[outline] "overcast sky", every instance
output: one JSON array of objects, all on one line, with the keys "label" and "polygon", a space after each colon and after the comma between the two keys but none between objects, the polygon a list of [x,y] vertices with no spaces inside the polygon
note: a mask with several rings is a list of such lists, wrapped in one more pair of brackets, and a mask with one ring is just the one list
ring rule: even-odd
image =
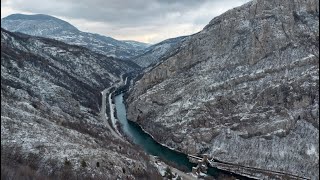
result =
[{"label": "overcast sky", "polygon": [[250,0],[44,0],[1,0],[1,18],[2,18],[14,13],[37,14],[48,14],[62,19],[67,21],[82,31],[97,33],[123,40],[135,40],[150,43],[156,43],[169,38],[196,33],[202,29],[213,18],[232,8],[244,4]]}]

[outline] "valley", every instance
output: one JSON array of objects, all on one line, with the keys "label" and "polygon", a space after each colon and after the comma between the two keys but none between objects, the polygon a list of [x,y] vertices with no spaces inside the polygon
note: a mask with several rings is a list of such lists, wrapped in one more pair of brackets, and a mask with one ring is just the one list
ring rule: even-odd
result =
[{"label": "valley", "polygon": [[[168,39],[152,44],[129,40],[118,40],[108,36],[81,31],[67,21],[45,14],[12,14],[1,19],[1,178],[22,180],[55,179],[117,179],[136,180],[181,179],[244,180],[251,179],[284,180],[288,179],[305,180],[319,180],[319,0],[253,0],[225,12],[215,17],[198,32]],[[126,25],[134,23],[126,21]]]}]

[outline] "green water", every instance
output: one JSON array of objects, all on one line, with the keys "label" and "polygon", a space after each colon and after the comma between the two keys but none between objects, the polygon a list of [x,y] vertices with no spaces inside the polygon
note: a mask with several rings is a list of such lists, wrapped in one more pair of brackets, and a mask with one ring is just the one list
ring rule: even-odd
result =
[{"label": "green water", "polygon": [[125,106],[123,102],[123,94],[121,94],[115,97],[115,103],[117,112],[117,116],[119,120],[122,127],[123,132],[132,139],[133,142],[143,148],[145,152],[146,152],[154,156],[157,156],[163,159],[173,162],[178,165],[187,167],[189,171],[191,171],[193,166],[197,165],[196,164],[189,162],[187,155],[170,149],[158,143],[148,134],[143,131],[140,126],[139,126],[135,123],[127,120],[126,115],[126,110]]},{"label": "green water", "polygon": [[[122,131],[136,144],[143,148],[145,152],[154,156],[157,156],[164,160],[169,161],[177,165],[186,167],[190,172],[194,166],[198,165],[190,162],[186,154],[181,153],[173,150],[162,145],[158,143],[148,134],[143,131],[140,126],[133,122],[127,120],[126,114],[126,110],[125,106],[123,102],[123,93],[115,97],[116,112],[119,121],[122,126]],[[207,173],[212,176],[216,177],[221,174],[231,174],[225,171],[222,171],[212,167],[209,167]],[[249,179],[240,176],[239,175],[238,179]],[[237,176],[236,174],[232,176]]]}]

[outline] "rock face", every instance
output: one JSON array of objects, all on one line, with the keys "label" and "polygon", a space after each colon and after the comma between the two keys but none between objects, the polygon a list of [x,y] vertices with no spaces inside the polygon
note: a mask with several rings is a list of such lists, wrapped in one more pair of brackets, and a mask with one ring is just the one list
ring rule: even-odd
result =
[{"label": "rock face", "polygon": [[111,131],[107,128],[105,120],[101,119],[98,114],[101,100],[100,93],[103,89],[120,80],[121,75],[135,70],[137,66],[133,66],[128,62],[106,57],[79,46],[73,46],[54,40],[34,37],[9,32],[2,29],[1,34],[1,178],[6,179],[36,178],[41,179],[51,178],[56,179],[109,179],[142,178],[149,179],[157,174],[149,162],[148,157],[131,145],[118,140],[111,135]]},{"label": "rock face", "polygon": [[45,37],[54,39],[65,42],[65,43],[83,46],[94,51],[104,55],[111,56],[123,59],[127,59],[142,53],[145,48],[149,46],[148,44],[132,41],[121,41],[108,37],[97,34],[89,33],[80,31],[76,28],[67,22],[57,18],[50,16],[41,14],[33,15],[14,14],[1,19],[1,27],[7,30],[14,32],[19,32],[31,35]]},{"label": "rock face", "polygon": [[220,160],[255,167],[272,170],[281,171],[315,179],[319,179],[319,51],[319,0],[255,0],[237,8],[228,11],[212,20],[202,31],[187,38],[181,45],[178,51],[159,64],[151,68],[134,85],[127,100],[128,108],[128,119],[136,121],[158,141],[176,149],[189,153],[207,153]]},{"label": "rock face", "polygon": [[151,64],[155,64],[162,60],[160,59],[165,59],[166,57],[167,56],[176,51],[174,51],[174,50],[180,47],[181,44],[186,37],[187,36],[182,36],[180,37],[168,39],[156,44],[149,47],[144,50],[145,52],[133,58],[132,57],[132,61],[142,67],[147,67],[151,65]]}]

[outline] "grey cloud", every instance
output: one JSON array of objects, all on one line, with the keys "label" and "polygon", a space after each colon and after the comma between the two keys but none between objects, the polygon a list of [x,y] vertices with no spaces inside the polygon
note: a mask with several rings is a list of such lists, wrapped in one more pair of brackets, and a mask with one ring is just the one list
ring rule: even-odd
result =
[{"label": "grey cloud", "polygon": [[148,24],[155,24],[160,25],[167,22],[164,21],[170,21],[170,15],[177,13],[182,14],[196,9],[208,0],[186,0],[182,1],[162,0],[127,0],[129,1],[119,0],[65,0],[45,1],[45,5],[43,0],[29,0],[27,1],[18,1],[12,4],[16,9],[33,12],[49,14],[59,16],[63,16],[71,18],[80,18],[93,21],[99,21],[121,26],[132,26],[130,25],[140,26]]},{"label": "grey cloud", "polygon": [[[67,20],[77,19],[84,23],[77,26],[87,31],[97,32],[112,36],[122,37],[121,32],[126,39],[128,34],[132,34],[132,37],[135,37],[144,35],[149,37],[155,41],[161,40],[168,38],[168,34],[173,36],[188,35],[182,33],[194,33],[206,25],[210,20],[224,11],[249,1],[250,0],[161,0],[75,0],[49,0],[45,1],[41,0],[11,0],[6,3],[10,8],[23,12],[38,13],[47,14],[60,17]],[[93,21],[96,25],[90,25]],[[94,28],[90,29],[86,27]]]}]

